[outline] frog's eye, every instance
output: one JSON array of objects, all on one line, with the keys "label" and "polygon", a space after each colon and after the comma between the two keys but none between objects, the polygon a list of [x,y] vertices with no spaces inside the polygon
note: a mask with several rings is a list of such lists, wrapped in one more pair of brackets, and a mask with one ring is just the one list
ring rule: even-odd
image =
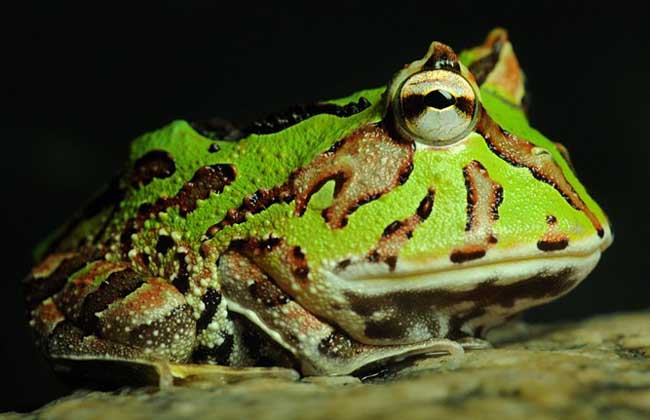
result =
[{"label": "frog's eye", "polygon": [[474,89],[468,80],[459,74],[448,70],[426,70],[414,74],[403,82],[393,101],[396,112],[396,124],[400,134],[422,143],[437,146],[444,146],[455,142],[465,137],[476,123],[478,111],[478,101]]}]

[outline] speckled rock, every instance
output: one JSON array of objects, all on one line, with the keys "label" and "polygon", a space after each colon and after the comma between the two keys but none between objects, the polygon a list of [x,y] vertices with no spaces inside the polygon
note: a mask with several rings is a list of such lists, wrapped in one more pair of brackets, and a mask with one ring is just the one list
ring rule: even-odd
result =
[{"label": "speckled rock", "polygon": [[[38,415],[52,419],[65,418],[86,419],[109,418],[132,419],[146,418],[171,419],[180,418],[328,419],[341,417],[359,419],[399,418],[404,419],[458,418],[543,419],[563,418],[584,419],[597,418],[650,419],[650,312],[603,316],[581,322],[553,325],[534,325],[516,324],[492,333],[491,340],[497,344],[494,349],[474,351],[455,357],[450,356],[406,361],[361,378],[349,377],[301,379],[291,370],[256,370],[227,375],[217,369],[211,374],[199,375],[192,371],[175,372],[177,385],[123,390],[116,392],[80,391],[47,405],[28,416]],[[25,415],[7,413],[7,418],[21,418]]]}]

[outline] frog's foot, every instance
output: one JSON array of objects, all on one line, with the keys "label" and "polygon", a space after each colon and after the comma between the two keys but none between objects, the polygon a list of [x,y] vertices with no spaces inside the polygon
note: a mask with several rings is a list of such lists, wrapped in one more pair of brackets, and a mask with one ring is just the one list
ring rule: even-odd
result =
[{"label": "frog's foot", "polygon": [[367,365],[402,359],[417,354],[463,354],[463,346],[455,341],[444,339],[433,339],[416,343],[393,345],[367,345],[354,340],[342,331],[328,324],[308,311],[277,286],[261,269],[246,257],[235,251],[228,251],[220,257],[219,268],[222,284],[222,290],[229,309],[242,315],[262,330],[269,336],[292,354],[298,361],[303,374],[310,375],[342,375],[351,373]]},{"label": "frog's foot", "polygon": [[166,280],[155,277],[145,277],[135,272],[126,263],[113,263],[102,260],[81,263],[76,263],[75,254],[68,254],[49,262],[53,267],[41,277],[34,275],[27,279],[28,303],[33,302],[30,323],[37,334],[45,352],[55,365],[65,366],[75,361],[85,364],[92,362],[151,361],[165,360],[175,362],[188,361],[195,345],[196,321],[183,295]]}]

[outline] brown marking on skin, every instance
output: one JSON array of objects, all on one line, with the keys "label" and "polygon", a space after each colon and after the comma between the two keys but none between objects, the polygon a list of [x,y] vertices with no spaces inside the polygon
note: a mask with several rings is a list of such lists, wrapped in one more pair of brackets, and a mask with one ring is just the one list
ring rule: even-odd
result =
[{"label": "brown marking on skin", "polygon": [[220,151],[220,148],[218,144],[216,143],[211,143],[208,149],[209,154],[210,153],[216,153]]},{"label": "brown marking on skin", "polygon": [[455,52],[448,46],[438,42],[433,42],[431,45],[431,54],[423,66],[424,69],[445,69],[454,71],[460,73],[460,68],[458,58]]},{"label": "brown marking on skin", "polygon": [[[254,239],[240,240],[234,240],[228,248],[248,258],[261,268],[267,275],[276,279],[284,279],[286,282],[279,286],[283,287],[286,286],[285,292],[291,294],[291,285],[298,284],[307,287],[310,270],[306,254],[297,246],[291,246],[282,238],[271,237],[265,240]],[[280,260],[280,264],[276,263],[278,257]]]},{"label": "brown marking on skin", "polygon": [[165,255],[175,244],[174,240],[168,235],[160,235],[156,244],[155,248],[156,252]]},{"label": "brown marking on skin", "polygon": [[[240,207],[228,210],[223,220],[209,228],[205,234],[210,239],[227,226],[243,223],[248,215],[258,213],[277,203],[288,203],[295,200],[295,213],[298,217],[303,215],[312,196],[329,181],[335,181],[333,204],[322,211],[323,218],[333,228],[340,228],[346,226],[348,216],[361,206],[380,197],[407,180],[413,168],[414,143],[395,139],[382,124],[363,127],[345,138],[340,140],[305,166],[294,171],[285,184],[266,189],[260,189],[244,198]],[[391,161],[391,165],[387,166],[381,162]]]},{"label": "brown marking on skin", "polygon": [[455,250],[450,254],[450,260],[455,263],[461,263],[472,260],[479,259],[485,256],[487,251],[486,248],[480,245],[467,245],[459,249]]},{"label": "brown marking on skin", "polygon": [[[80,253],[78,254],[65,254],[65,257],[60,260],[56,268],[49,276],[36,278],[32,275],[28,276],[24,283],[24,289],[26,304],[29,309],[34,309],[38,304],[62,290],[66,284],[70,276],[82,268],[89,262],[98,258],[98,254],[88,254]],[[43,270],[37,270],[37,272],[43,272]]]},{"label": "brown marking on skin", "polygon": [[133,327],[125,337],[120,336],[110,337],[110,339],[139,348],[149,349],[153,354],[149,357],[178,362],[186,362],[193,351],[193,344],[195,336],[196,322],[193,317],[191,306],[184,304],[174,308],[168,313],[147,323],[140,324]]},{"label": "brown marking on skin", "polygon": [[472,55],[479,57],[469,65],[469,69],[475,78],[478,85],[487,84],[498,86],[500,92],[505,94],[507,101],[517,106],[522,106],[523,100],[525,94],[523,73],[509,41],[507,31],[501,28],[497,28],[489,33],[483,44],[472,49]]},{"label": "brown marking on skin", "polygon": [[341,271],[346,269],[351,263],[351,260],[349,259],[345,259],[337,263],[337,271]]},{"label": "brown marking on skin", "polygon": [[249,287],[250,295],[256,300],[269,308],[279,306],[287,303],[292,300],[279,288],[273,284],[267,281],[254,281]]},{"label": "brown marking on skin", "polygon": [[[341,145],[332,153],[325,153],[317,157],[308,165],[296,171],[291,178],[292,191],[296,202],[296,215],[303,214],[308,204],[309,199],[326,181],[334,179],[336,183],[333,204],[323,211],[323,217],[332,228],[340,228],[346,225],[348,216],[362,205],[380,197],[405,181],[413,167],[412,162],[414,147],[413,142],[399,142],[393,139],[382,124],[362,127],[344,139]],[[392,162],[387,167],[384,162]]]},{"label": "brown marking on skin", "polygon": [[549,252],[561,250],[567,248],[569,244],[569,239],[567,235],[558,228],[557,223],[557,218],[552,215],[546,215],[546,221],[548,228],[544,235],[542,237],[537,243],[537,248],[542,251]]},{"label": "brown marking on skin", "polygon": [[501,185],[491,179],[487,171],[481,163],[474,160],[469,163],[463,168],[463,172],[467,194],[467,219],[465,228],[466,234],[465,244],[458,248],[454,249],[450,255],[450,260],[455,263],[461,263],[480,258],[486,255],[488,246],[495,244],[498,240],[493,232],[493,226],[499,217],[498,210],[503,198],[503,189]]},{"label": "brown marking on skin", "polygon": [[77,319],[86,296],[96,290],[101,283],[97,284],[97,278],[106,278],[112,273],[124,270],[128,268],[128,264],[123,262],[114,263],[103,260],[99,260],[88,264],[86,267],[86,271],[69,279],[61,292],[55,296],[55,301],[65,315],[67,319],[73,320]]},{"label": "brown marking on skin", "polygon": [[533,177],[553,187],[575,209],[581,211],[589,218],[599,237],[605,236],[603,226],[595,215],[587,206],[565,177],[561,169],[555,162],[550,154],[544,153],[535,153],[538,147],[529,142],[501,129],[489,116],[486,112],[482,112],[481,117],[476,127],[476,131],[482,135],[491,151],[499,157],[515,167],[524,167],[529,170]]},{"label": "brown marking on skin", "polygon": [[129,178],[130,184],[135,188],[139,188],[147,185],[156,178],[161,179],[168,178],[175,172],[176,168],[173,157],[167,152],[162,150],[154,150],[147,153],[135,161],[133,171]]},{"label": "brown marking on skin", "polygon": [[286,184],[281,186],[277,186],[270,189],[266,189],[262,188],[244,198],[240,207],[236,209],[229,209],[226,214],[223,220],[209,228],[205,235],[210,238],[227,226],[243,223],[246,220],[247,214],[255,214],[260,213],[274,204],[283,202],[287,203],[294,199],[293,198]]},{"label": "brown marking on skin", "polygon": [[[65,358],[76,355],[82,356],[89,359],[100,359],[108,357],[124,360],[135,359],[146,359],[151,355],[147,356],[142,350],[131,346],[108,340],[101,339],[93,335],[89,335],[80,328],[68,321],[64,321],[57,324],[48,341],[48,347],[47,352],[55,359],[60,356],[65,356]],[[106,369],[106,365],[102,365],[100,369]]]},{"label": "brown marking on skin", "polygon": [[569,238],[559,238],[557,239],[549,240],[547,239],[538,241],[537,244],[539,250],[547,252],[561,250],[567,248],[569,244]]},{"label": "brown marking on skin", "polygon": [[479,86],[483,84],[498,62],[502,45],[502,42],[494,42],[491,47],[486,47],[485,50],[486,54],[472,62],[468,68],[475,78],[476,81]]},{"label": "brown marking on skin", "polygon": [[[357,294],[348,292],[347,296],[351,310],[368,320],[366,325],[371,325],[370,335],[374,338],[391,340],[404,338],[405,332],[404,321],[418,322],[424,325],[438,326],[438,315],[443,314],[450,317],[468,315],[467,304],[471,304],[469,312],[473,313],[473,317],[483,315],[489,307],[513,308],[517,300],[526,299],[538,301],[552,299],[565,293],[575,285],[577,280],[573,269],[567,268],[556,273],[541,272],[528,278],[510,284],[500,285],[491,280],[487,280],[468,290],[459,291],[440,289],[424,289],[390,292],[380,295]],[[462,323],[450,322],[448,337],[458,337]],[[377,320],[373,315],[379,313],[392,314]],[[383,329],[378,328],[370,322],[371,318],[375,322],[382,322]],[[463,323],[470,318],[465,316]]]},{"label": "brown marking on skin", "polygon": [[48,298],[39,304],[31,313],[31,324],[38,334],[42,337],[46,337],[50,335],[57,325],[59,323],[65,320],[65,316],[60,310],[52,298]]},{"label": "brown marking on skin", "polygon": [[82,304],[76,324],[80,326],[85,331],[89,333],[96,333],[99,328],[99,320],[96,314],[103,311],[112,303],[128,295],[140,287],[144,281],[142,277],[131,269],[126,269],[111,274],[95,291],[87,295]]},{"label": "brown marking on skin", "polygon": [[198,169],[190,181],[186,182],[174,197],[161,197],[154,203],[144,203],[140,205],[135,217],[128,220],[125,224],[125,228],[121,236],[121,240],[124,252],[128,252],[131,245],[131,235],[141,229],[145,221],[161,212],[166,211],[169,207],[178,206],[180,215],[184,217],[191,212],[195,210],[200,200],[205,200],[213,193],[217,194],[221,193],[226,186],[231,184],[235,180],[236,174],[234,166],[226,164],[217,164],[210,166],[205,166]]},{"label": "brown marking on skin", "polygon": [[274,114],[260,120],[254,121],[241,131],[245,133],[267,134],[281,131],[304,120],[316,115],[323,114],[328,114],[340,117],[348,117],[356,114],[368,108],[371,104],[365,97],[360,97],[357,102],[351,102],[345,105],[339,105],[328,103],[314,103],[294,106],[285,112]]},{"label": "brown marking on skin", "polygon": [[220,293],[216,289],[209,287],[206,291],[201,297],[201,300],[205,306],[205,308],[201,313],[201,317],[196,321],[196,325],[197,333],[207,328],[210,323],[211,323],[220,303],[221,303],[222,297]]},{"label": "brown marking on skin", "polygon": [[51,275],[60,265],[63,261],[70,258],[76,254],[73,252],[64,252],[62,253],[54,253],[47,256],[40,264],[33,268],[31,272],[31,278],[36,279],[47,277]]},{"label": "brown marking on skin", "polygon": [[435,192],[431,187],[420,203],[415,214],[401,221],[395,221],[386,226],[376,246],[368,254],[366,258],[369,262],[378,262],[382,261],[387,264],[391,272],[395,270],[399,253],[401,249],[404,245],[412,236],[413,231],[429,216],[432,210]]},{"label": "brown marking on skin", "polygon": [[[165,279],[154,277],[141,279],[126,272],[116,273],[124,283],[113,286],[113,293],[107,293],[103,296],[98,296],[96,292],[88,296],[87,302],[93,295],[97,296],[95,304],[103,309],[94,308],[94,312],[89,313],[90,305],[84,310],[88,324],[80,325],[86,331],[93,327],[96,336],[101,339],[135,347],[149,349],[157,356],[166,360],[184,361],[192,351],[196,329],[196,321],[192,315],[192,311],[182,295]],[[109,277],[103,284],[113,283]]]},{"label": "brown marking on skin", "polygon": [[230,356],[233,351],[233,346],[234,342],[233,335],[227,334],[224,338],[223,342],[218,346],[211,348],[200,345],[196,348],[192,354],[191,360],[195,363],[203,364],[208,363],[226,366],[230,365]]},{"label": "brown marking on skin", "polygon": [[187,254],[179,252],[175,255],[177,262],[178,260],[179,267],[173,280],[172,283],[177,289],[180,293],[184,294],[188,291],[189,287],[189,280],[190,274],[188,270],[188,265],[185,259]]}]

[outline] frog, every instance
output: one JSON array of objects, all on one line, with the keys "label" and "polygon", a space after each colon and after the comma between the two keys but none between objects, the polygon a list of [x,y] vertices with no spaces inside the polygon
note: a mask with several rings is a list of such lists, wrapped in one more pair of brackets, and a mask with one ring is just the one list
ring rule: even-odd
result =
[{"label": "frog", "polygon": [[478,45],[456,53],[450,46],[434,40],[423,57],[401,67],[385,86],[361,90],[343,98],[309,103],[242,125],[216,118],[204,121],[177,120],[133,140],[128,161],[110,184],[36,248],[34,267],[23,282],[29,324],[38,345],[54,365],[72,361],[168,363],[238,369],[257,366],[293,367],[303,375],[345,375],[418,355],[452,354],[489,347],[485,334],[529,308],[551,302],[572,290],[592,271],[613,238],[608,218],[577,177],[566,147],[547,138],[529,124],[525,77],[505,28],[496,28]]}]

